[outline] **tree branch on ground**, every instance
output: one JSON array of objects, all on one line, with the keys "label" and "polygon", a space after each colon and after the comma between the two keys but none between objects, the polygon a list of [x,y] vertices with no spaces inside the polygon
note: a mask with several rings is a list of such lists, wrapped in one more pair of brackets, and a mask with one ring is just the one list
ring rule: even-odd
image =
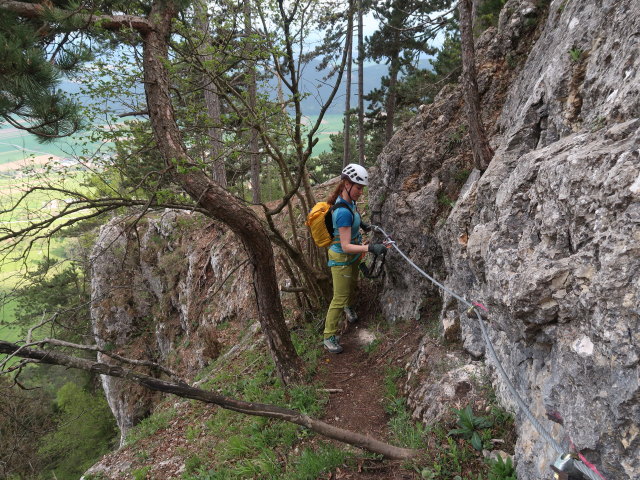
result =
[{"label": "tree branch on ground", "polygon": [[0,354],[6,354],[39,361],[41,363],[70,367],[98,374],[125,379],[149,389],[211,404],[240,413],[287,421],[307,428],[323,436],[379,454],[391,459],[405,460],[418,456],[422,451],[393,446],[369,436],[343,429],[312,418],[298,411],[268,404],[246,402],[212,392],[193,387],[185,383],[162,380],[121,367],[68,355],[52,350],[40,350],[18,345],[0,340]]}]

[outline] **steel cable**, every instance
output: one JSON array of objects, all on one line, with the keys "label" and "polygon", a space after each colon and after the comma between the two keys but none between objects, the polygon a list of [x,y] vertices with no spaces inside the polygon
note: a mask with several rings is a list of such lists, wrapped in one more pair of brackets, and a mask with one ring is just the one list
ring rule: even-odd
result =
[{"label": "steel cable", "polygon": [[[375,225],[371,225],[372,229],[382,234],[386,239],[386,244],[392,246],[403,258],[408,263],[416,270],[434,284],[447,293],[474,311],[477,317],[481,330],[483,339],[486,345],[491,357],[511,394],[522,411],[540,435],[544,437],[558,454],[561,455],[568,453],[562,447],[549,433],[540,423],[530,410],[516,390],[498,358],[484,324],[484,322],[478,310],[478,304],[473,304],[457,294],[435,279],[419,267],[404,253],[384,230],[380,227]],[[592,480],[606,480],[600,475],[594,471],[578,459],[574,459],[574,463],[576,468]]]}]

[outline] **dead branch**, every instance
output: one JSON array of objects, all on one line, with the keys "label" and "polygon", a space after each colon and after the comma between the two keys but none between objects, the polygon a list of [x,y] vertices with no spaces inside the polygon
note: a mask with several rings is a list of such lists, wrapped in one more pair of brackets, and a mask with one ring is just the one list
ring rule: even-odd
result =
[{"label": "dead branch", "polygon": [[226,409],[250,415],[259,416],[287,421],[307,428],[323,436],[361,448],[384,456],[391,459],[408,459],[417,456],[421,451],[393,446],[380,441],[369,436],[343,429],[312,418],[298,411],[273,405],[247,402],[224,396],[217,393],[203,390],[190,386],[183,382],[172,382],[155,378],[124,368],[68,355],[52,350],[40,350],[22,347],[12,343],[0,340],[0,354],[7,354],[37,360],[43,363],[65,366],[95,373],[129,380],[151,390],[173,394],[182,398],[188,398],[219,406]]}]

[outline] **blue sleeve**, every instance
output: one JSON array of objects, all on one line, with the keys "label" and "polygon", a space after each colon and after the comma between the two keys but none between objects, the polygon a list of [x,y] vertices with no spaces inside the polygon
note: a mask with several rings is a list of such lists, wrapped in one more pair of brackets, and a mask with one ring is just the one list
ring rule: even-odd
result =
[{"label": "blue sleeve", "polygon": [[353,221],[353,215],[348,208],[339,208],[334,211],[334,223],[337,228],[344,227],[352,227]]}]

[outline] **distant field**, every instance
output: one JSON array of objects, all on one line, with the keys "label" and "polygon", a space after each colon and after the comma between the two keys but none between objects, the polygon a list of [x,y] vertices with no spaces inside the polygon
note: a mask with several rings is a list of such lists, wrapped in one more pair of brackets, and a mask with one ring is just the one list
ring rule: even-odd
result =
[{"label": "distant field", "polygon": [[60,140],[43,144],[38,142],[35,137],[22,130],[17,129],[4,124],[0,126],[0,165],[8,163],[22,160],[31,156],[45,156],[68,157],[72,155],[75,150],[78,150],[78,145],[79,139],[70,139]]},{"label": "distant field", "polygon": [[[332,114],[330,115],[325,115],[321,125],[317,133],[319,139],[318,142],[314,148],[312,155],[316,156],[330,149],[330,135],[343,131],[343,116],[340,114]],[[309,123],[317,121],[317,116],[309,116]]]}]

